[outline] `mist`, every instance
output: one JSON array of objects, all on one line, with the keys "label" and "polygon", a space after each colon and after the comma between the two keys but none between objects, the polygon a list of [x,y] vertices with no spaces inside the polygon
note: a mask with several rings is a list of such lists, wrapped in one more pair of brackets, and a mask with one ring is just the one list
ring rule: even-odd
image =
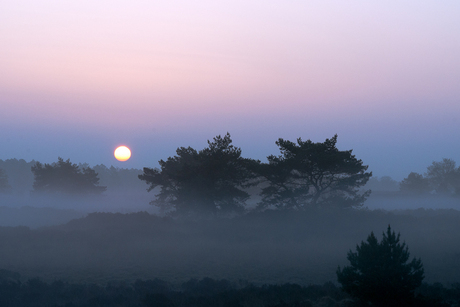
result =
[{"label": "mist", "polygon": [[[107,188],[101,195],[89,195],[61,193],[57,192],[51,193],[35,193],[33,188],[34,178],[31,167],[37,162],[33,160],[28,162],[24,160],[10,159],[4,161],[0,159],[0,169],[4,170],[9,187],[0,195],[0,226],[25,226],[33,228],[63,224],[73,219],[84,217],[89,213],[96,212],[115,212],[126,213],[144,211],[154,214],[158,212],[157,208],[148,204],[152,198],[151,194],[147,193],[147,185],[136,178],[142,171],[137,169],[126,169],[97,165],[92,167],[97,173],[100,185]],[[79,164],[78,168],[88,167],[88,164]]]},{"label": "mist", "polygon": [[119,213],[92,213],[83,218],[78,218],[59,226],[43,227],[34,230],[24,227],[1,227],[0,234],[3,239],[1,260],[2,266],[29,278],[37,276],[47,281],[59,279],[75,282],[87,282],[104,283],[114,280],[160,279],[179,284],[189,279],[209,277],[215,279],[246,280],[259,285],[266,284],[295,283],[303,285],[320,284],[335,280],[335,271],[338,265],[345,266],[347,252],[364,239],[373,230],[379,238],[389,224],[400,232],[405,242],[409,244],[411,255],[422,258],[426,274],[426,282],[441,282],[447,286],[457,281],[460,273],[457,266],[460,249],[457,243],[460,238],[459,212],[450,210],[421,210],[393,213],[381,211],[294,213],[267,212],[263,214],[252,214],[242,217],[214,219],[175,219],[158,217],[144,212],[123,214]]},{"label": "mist", "polygon": [[73,219],[83,217],[92,212],[112,212],[127,213],[143,211],[154,214],[159,211],[148,203],[152,199],[145,189],[141,191],[144,193],[139,193],[139,190],[128,190],[120,192],[107,192],[106,194],[95,197],[83,197],[63,195],[42,195],[38,196],[24,195],[7,195],[1,197],[0,216],[0,226],[25,226],[33,228],[63,224]]},{"label": "mist", "polygon": [[[0,269],[7,270],[0,274],[0,283],[3,275],[26,284],[33,277],[50,284],[58,280],[73,284],[92,283],[101,287],[116,282],[133,285],[143,280],[160,280],[170,285],[168,289],[181,292],[184,286],[201,280],[226,281],[236,290],[247,286],[262,287],[267,284],[278,285],[293,284],[306,287],[331,283],[334,288],[337,284],[336,268],[347,266],[347,253],[372,232],[379,238],[389,225],[398,232],[410,248],[411,257],[423,259],[426,285],[437,283],[447,287],[457,283],[460,270],[458,263],[460,232],[459,200],[457,196],[430,192],[419,194],[404,193],[401,189],[402,184],[388,176],[370,178],[360,189],[361,193],[372,190],[362,206],[353,208],[336,206],[305,208],[301,210],[282,210],[273,206],[259,211],[259,203],[264,200],[260,193],[268,186],[266,182],[245,188],[248,195],[245,212],[208,214],[198,212],[186,214],[166,213],[151,203],[163,191],[158,186],[148,193],[150,185],[141,179],[146,170],[117,168],[101,165],[75,164],[61,159],[61,164],[80,170],[88,168],[97,172],[97,184],[106,189],[98,194],[79,194],[37,191],[36,179],[30,170],[37,162],[12,159],[0,162],[0,166],[8,179],[8,188],[1,194],[0,219]],[[336,297],[331,294],[336,300],[346,300],[345,294]],[[48,167],[58,167],[59,162]],[[153,173],[166,170],[154,169]]]}]

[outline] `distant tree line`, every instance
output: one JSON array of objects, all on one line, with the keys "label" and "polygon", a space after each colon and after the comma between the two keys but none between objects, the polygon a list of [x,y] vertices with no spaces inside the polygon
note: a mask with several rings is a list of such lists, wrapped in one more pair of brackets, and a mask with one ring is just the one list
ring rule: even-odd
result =
[{"label": "distant tree line", "polygon": [[98,186],[99,180],[96,172],[89,167],[83,167],[81,168],[76,164],[71,163],[69,159],[65,161],[59,157],[57,163],[50,164],[37,162],[31,169],[34,175],[35,180],[33,186],[34,192],[39,193],[50,193],[59,192],[67,194],[100,194],[106,190],[106,186]]},{"label": "distant tree line", "polygon": [[460,196],[460,167],[456,167],[456,162],[451,159],[444,158],[442,161],[433,161],[432,164],[427,167],[427,170],[424,174],[412,172],[400,182],[397,181],[388,176],[384,176],[380,178],[376,177],[370,178],[364,188],[372,190],[374,192],[399,192],[395,195],[419,196],[428,195],[446,197],[456,197]]},{"label": "distant tree line", "polygon": [[371,178],[372,173],[367,171],[368,166],[354,156],[351,149],[343,151],[336,149],[337,135],[322,142],[303,141],[300,137],[296,142],[280,139],[276,143],[280,151],[280,155],[269,155],[266,162],[242,157],[241,149],[232,145],[230,134],[219,136],[208,142],[208,146],[200,151],[190,147],[181,147],[176,150],[176,155],[159,161],[160,168],[126,169],[97,165],[91,168],[88,164],[73,164],[60,158],[52,164],[12,159],[4,161],[0,160],[0,193],[25,194],[32,190],[36,192],[74,194],[100,194],[107,190],[113,192],[122,192],[127,190],[138,191],[144,190],[142,181],[148,184],[148,190],[156,193],[155,198],[151,203],[166,213],[188,214],[193,213],[239,213],[247,209],[250,198],[258,198],[257,209],[263,210],[271,208],[300,210],[329,207],[354,208],[361,207],[372,191],[398,192],[403,195],[420,195],[429,194],[443,196],[460,196],[460,170],[452,159],[444,159],[429,166],[425,174],[412,172],[399,183],[387,176]]},{"label": "distant tree line", "polygon": [[[52,193],[56,192],[66,194],[100,194],[103,190],[90,188],[82,189],[76,188],[79,184],[78,181],[84,181],[87,187],[94,186],[107,187],[107,192],[122,193],[129,191],[140,192],[145,192],[145,185],[138,179],[138,175],[143,172],[139,169],[131,169],[111,167],[107,167],[102,164],[91,167],[87,163],[75,165],[68,160],[65,161],[59,157],[57,162],[49,164],[44,164],[34,161],[27,162],[22,159],[16,159],[0,160],[0,194],[21,195],[28,195],[31,191],[44,193],[46,191]],[[91,180],[99,180],[97,184],[91,183]],[[86,172],[86,176],[77,175]],[[64,171],[66,167],[68,172]]]},{"label": "distant tree line", "polygon": [[456,167],[456,162],[451,159],[444,158],[442,161],[434,161],[431,165],[427,167],[427,172],[423,175],[418,173],[412,172],[400,183],[400,191],[406,194],[413,195],[434,194],[442,196],[460,196],[460,167]]}]

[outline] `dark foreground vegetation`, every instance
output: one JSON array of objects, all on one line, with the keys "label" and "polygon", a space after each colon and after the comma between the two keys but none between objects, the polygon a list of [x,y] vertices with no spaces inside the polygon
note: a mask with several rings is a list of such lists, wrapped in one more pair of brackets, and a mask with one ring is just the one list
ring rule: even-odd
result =
[{"label": "dark foreground vegetation", "polygon": [[404,304],[406,306],[413,306],[416,300],[415,290],[420,287],[424,278],[424,271],[421,259],[413,258],[411,261],[408,246],[400,241],[400,234],[396,235],[389,225],[380,243],[372,231],[365,242],[363,241],[356,248],[356,253],[350,250],[347,255],[350,265],[343,268],[337,268],[337,277],[343,291],[351,295],[355,299],[370,306],[396,306]]},{"label": "dark foreground vegetation", "polygon": [[133,282],[137,279],[159,278],[173,283],[181,283],[191,278],[227,279],[232,281],[247,280],[257,285],[266,284],[295,283],[303,286],[337,280],[336,273],[337,267],[348,265],[346,254],[373,231],[378,237],[389,225],[400,233],[410,249],[411,257],[421,258],[424,267],[425,277],[424,281],[429,283],[440,282],[447,286],[460,281],[460,212],[453,210],[418,210],[394,212],[358,210],[323,211],[310,212],[290,212],[268,211],[229,218],[200,219],[196,220],[154,216],[144,212],[128,214],[112,213],[93,213],[84,218],[73,220],[65,225],[32,229],[25,227],[0,227],[0,267],[18,272],[25,278],[39,277],[48,282],[60,279],[71,282],[88,282],[102,284],[115,280]]},{"label": "dark foreground vegetation", "polygon": [[23,283],[17,280],[11,278],[0,281],[0,306],[155,306],[307,306],[311,306],[315,302],[334,302],[343,301],[348,298],[333,283],[327,283],[322,286],[312,286],[303,287],[293,284],[255,286],[245,282],[233,283],[227,280],[215,280],[208,278],[199,280],[191,279],[177,286],[158,279],[142,281],[138,280],[132,283],[120,282],[112,282],[105,285],[89,284],[80,284],[57,281],[46,283],[37,278],[30,279]]},{"label": "dark foreground vegetation", "polygon": [[[331,282],[320,285],[301,286],[296,284],[265,285],[257,286],[243,281],[233,282],[226,280],[215,280],[210,278],[196,279],[191,279],[179,285],[175,285],[159,279],[147,280],[137,280],[131,283],[123,282],[111,282],[104,285],[55,281],[48,283],[36,278],[21,282],[18,273],[2,270],[0,274],[0,305],[6,307],[52,306],[57,307],[86,307],[141,306],[170,307],[174,306],[203,307],[212,307],[265,306],[270,307],[363,306],[354,301]],[[460,302],[460,284],[455,285],[450,288],[444,287],[440,284],[423,284],[413,304],[404,306],[458,306]]]}]

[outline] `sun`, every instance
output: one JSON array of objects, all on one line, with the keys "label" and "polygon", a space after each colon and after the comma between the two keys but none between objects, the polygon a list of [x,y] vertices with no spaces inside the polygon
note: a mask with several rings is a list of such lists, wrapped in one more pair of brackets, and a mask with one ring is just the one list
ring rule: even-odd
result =
[{"label": "sun", "polygon": [[115,149],[114,154],[115,158],[119,161],[127,161],[131,156],[131,152],[129,148],[125,146],[120,146]]}]

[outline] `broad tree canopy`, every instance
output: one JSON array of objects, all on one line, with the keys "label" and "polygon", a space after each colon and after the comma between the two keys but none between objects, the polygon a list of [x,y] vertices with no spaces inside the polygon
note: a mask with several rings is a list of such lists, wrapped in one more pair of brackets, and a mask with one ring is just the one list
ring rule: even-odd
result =
[{"label": "broad tree canopy", "polygon": [[253,160],[241,158],[241,149],[232,145],[231,135],[227,133],[225,137],[218,136],[214,138],[212,142],[208,140],[208,147],[198,151],[190,147],[181,147],[176,150],[176,156],[170,157],[165,161],[160,159],[159,163],[162,169],[144,168],[144,173],[138,177],[149,185],[149,192],[159,186],[160,190],[151,204],[158,206],[164,212],[186,214],[193,212],[207,213],[228,212],[235,212],[242,211],[249,196],[243,189],[252,185],[251,180],[255,175],[249,170],[248,165]]},{"label": "broad tree canopy", "polygon": [[366,166],[352,154],[352,150],[341,151],[336,148],[337,135],[321,143],[315,143],[310,140],[304,141],[300,138],[295,143],[281,138],[276,142],[282,154],[278,156],[272,155],[268,157],[268,164],[261,164],[259,168],[259,174],[266,179],[267,185],[262,191],[263,198],[258,208],[265,208],[271,205],[281,208],[287,208],[300,209],[309,207],[334,206],[348,207],[361,206],[371,191],[360,194],[359,187],[364,186],[373,173],[366,172],[368,166]]},{"label": "broad tree canopy", "polygon": [[97,174],[94,170],[88,167],[79,168],[77,164],[72,164],[69,159],[65,161],[59,156],[57,163],[49,164],[37,162],[31,167],[35,180],[33,186],[34,192],[58,192],[66,194],[99,194],[105,191],[106,187],[98,185],[99,181]]}]

